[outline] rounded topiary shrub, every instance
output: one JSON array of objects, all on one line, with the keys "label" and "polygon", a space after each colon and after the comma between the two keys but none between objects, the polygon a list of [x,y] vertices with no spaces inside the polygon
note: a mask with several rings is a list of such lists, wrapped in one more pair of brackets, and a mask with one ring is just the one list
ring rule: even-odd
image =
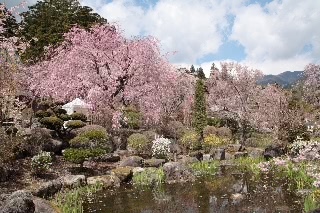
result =
[{"label": "rounded topiary shrub", "polygon": [[72,120],[68,121],[65,125],[66,128],[73,129],[81,128],[87,125],[86,124],[86,123],[80,120]]},{"label": "rounded topiary shrub", "polygon": [[80,137],[78,136],[74,138],[69,141],[70,147],[75,148],[90,148],[91,146],[90,140],[89,139],[85,137]]},{"label": "rounded topiary shrub", "polygon": [[69,141],[71,147],[96,147],[101,148],[107,151],[107,152],[111,151],[111,148],[110,137],[106,131],[107,130],[97,129],[88,129],[90,130],[80,132],[77,136]]},{"label": "rounded topiary shrub", "polygon": [[201,148],[200,145],[200,137],[198,133],[196,131],[192,130],[187,130],[183,135],[178,141],[181,146],[187,151],[190,150],[197,150]]},{"label": "rounded topiary shrub", "polygon": [[100,148],[68,148],[63,151],[63,156],[66,160],[77,164],[81,164],[81,167],[83,163],[87,158],[100,156],[106,153],[106,151]]},{"label": "rounded topiary shrub", "polygon": [[63,127],[64,121],[57,117],[45,117],[41,119],[40,122],[43,125],[47,128],[53,130],[59,131]]},{"label": "rounded topiary shrub", "polygon": [[68,121],[72,118],[67,114],[59,114],[58,116],[61,120],[66,121]]},{"label": "rounded topiary shrub", "polygon": [[35,114],[35,117],[39,118],[50,117],[52,115],[51,111],[38,110]]},{"label": "rounded topiary shrub", "polygon": [[84,122],[88,121],[87,120],[87,116],[86,115],[82,113],[76,113],[78,112],[71,114],[70,116],[72,120],[80,120]]},{"label": "rounded topiary shrub", "polygon": [[149,150],[151,146],[149,145],[151,144],[149,139],[148,139],[146,135],[138,133],[133,133],[135,134],[130,135],[127,140],[128,144],[128,148],[130,149],[131,148],[138,152],[139,153],[144,153]]},{"label": "rounded topiary shrub", "polygon": [[38,107],[38,108],[42,110],[46,110],[50,108],[53,104],[51,101],[47,100],[39,102]]},{"label": "rounded topiary shrub", "polygon": [[60,115],[61,114],[67,114],[67,112],[64,108],[63,110],[60,106],[56,107],[55,106],[54,111],[55,113]]}]

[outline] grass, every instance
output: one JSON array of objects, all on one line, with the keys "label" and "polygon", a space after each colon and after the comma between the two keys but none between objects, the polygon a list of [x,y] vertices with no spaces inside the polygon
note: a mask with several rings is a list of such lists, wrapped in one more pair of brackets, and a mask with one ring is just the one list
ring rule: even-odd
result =
[{"label": "grass", "polygon": [[147,168],[143,171],[135,173],[132,179],[133,184],[135,185],[142,186],[159,185],[163,183],[164,183],[165,177],[165,175],[162,167],[158,168]]},{"label": "grass", "polygon": [[258,164],[265,161],[266,160],[262,157],[254,157],[256,158],[248,157],[241,157],[234,160],[234,161],[237,165],[239,170],[240,169],[242,171],[247,171],[253,173],[256,177],[256,175],[260,174],[260,169],[258,168]]},{"label": "grass", "polygon": [[304,208],[304,212],[309,212],[317,208],[318,208],[319,204],[318,206],[318,202],[317,202],[313,193],[312,193],[308,195],[304,198],[304,204],[303,202]]},{"label": "grass", "polygon": [[59,192],[53,199],[53,203],[58,207],[59,207],[62,213],[82,213],[84,212],[82,204],[85,198],[86,197],[93,194],[102,189],[102,184],[95,184],[97,185],[93,185],[81,187],[75,189],[64,191]]},{"label": "grass", "polygon": [[216,161],[198,161],[200,162],[191,163],[190,166],[194,173],[198,176],[202,176],[213,175],[217,172],[219,165],[220,164]]}]

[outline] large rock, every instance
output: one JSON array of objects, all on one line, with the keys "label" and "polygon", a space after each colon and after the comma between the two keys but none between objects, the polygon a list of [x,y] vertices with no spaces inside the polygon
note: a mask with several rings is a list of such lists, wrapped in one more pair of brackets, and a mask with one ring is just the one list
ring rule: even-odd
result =
[{"label": "large rock", "polygon": [[61,211],[55,206],[50,202],[46,200],[36,197],[34,197],[33,200],[34,206],[35,204],[35,209],[34,213],[61,213]]},{"label": "large rock", "polygon": [[8,180],[9,178],[10,173],[8,168],[4,167],[0,167],[0,182],[3,182]]},{"label": "large rock", "polygon": [[260,148],[255,148],[249,147],[247,148],[248,156],[251,157],[255,158],[258,157],[262,157],[264,152],[264,150]]},{"label": "large rock", "polygon": [[213,159],[216,160],[225,160],[225,149],[223,148],[215,148],[211,150],[210,153],[211,154]]},{"label": "large rock", "polygon": [[117,176],[113,175],[105,175],[101,176],[97,176],[89,177],[87,179],[87,184],[90,185],[95,185],[99,183],[102,184],[104,188],[115,187],[119,187],[121,182],[119,178]]},{"label": "large rock", "polygon": [[111,171],[113,175],[117,176],[120,180],[122,182],[126,182],[130,181],[133,175],[133,167],[128,167],[128,166],[126,167],[118,167],[114,169]]},{"label": "large rock", "polygon": [[33,194],[36,196],[44,198],[47,198],[52,196],[61,190],[63,185],[62,186],[62,181],[60,179],[56,179],[56,180],[51,181],[40,184],[39,186],[34,189],[33,190]]},{"label": "large rock", "polygon": [[166,161],[165,159],[158,159],[153,158],[145,160],[144,161],[144,167],[159,167],[163,165]]},{"label": "large rock", "polygon": [[202,161],[203,157],[203,153],[200,151],[193,151],[195,152],[190,152],[189,155],[190,157],[194,157],[198,159],[200,161]]},{"label": "large rock", "polygon": [[166,178],[166,182],[170,184],[172,183],[183,182],[194,181],[195,179],[195,177],[192,172],[190,168],[185,165],[185,164],[177,162],[169,162],[164,164],[163,168]]},{"label": "large rock", "polygon": [[266,148],[263,154],[266,159],[275,158],[275,157],[279,157],[285,154],[285,150],[283,146],[280,144],[272,144],[267,147]]},{"label": "large rock", "polygon": [[24,191],[17,191],[13,193],[6,199],[2,208],[0,208],[0,213],[33,213],[35,210],[35,205],[33,201],[33,197],[31,193]]},{"label": "large rock", "polygon": [[240,144],[228,144],[226,148],[226,152],[240,152],[245,150],[245,147]]},{"label": "large rock", "polygon": [[86,181],[86,177],[83,175],[67,175],[61,178],[61,179],[63,186],[63,187],[70,188],[75,188],[80,186],[85,185]]},{"label": "large rock", "polygon": [[105,154],[101,156],[90,158],[89,157],[89,161],[100,162],[116,162],[120,161],[120,155],[115,153],[108,153],[106,154]]},{"label": "large rock", "polygon": [[181,155],[179,156],[178,157],[178,162],[182,163],[183,164],[189,164],[194,163],[200,161],[195,157]]},{"label": "large rock", "polygon": [[43,151],[52,152],[56,154],[62,153],[60,152],[62,151],[64,147],[64,143],[63,142],[59,140],[51,139],[49,142],[45,143],[42,145],[42,149]]},{"label": "large rock", "polygon": [[138,156],[131,156],[129,157],[128,157],[124,159],[121,161],[119,166],[122,167],[130,166],[131,167],[141,167],[143,162],[143,158],[142,158]]}]

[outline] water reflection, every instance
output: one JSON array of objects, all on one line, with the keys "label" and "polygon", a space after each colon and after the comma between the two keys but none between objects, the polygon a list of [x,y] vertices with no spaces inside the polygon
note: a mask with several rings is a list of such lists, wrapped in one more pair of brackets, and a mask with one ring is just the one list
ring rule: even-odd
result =
[{"label": "water reflection", "polygon": [[153,213],[163,212],[182,213],[198,213],[206,212],[215,213],[238,212],[250,213],[289,212],[302,212],[301,198],[287,190],[286,184],[269,177],[254,178],[249,174],[233,173],[226,170],[221,172],[219,176],[211,178],[203,178],[194,183],[183,184],[165,185],[155,188],[138,188],[128,185],[112,191],[108,190],[96,194],[94,199],[84,204],[84,212],[130,212]]}]

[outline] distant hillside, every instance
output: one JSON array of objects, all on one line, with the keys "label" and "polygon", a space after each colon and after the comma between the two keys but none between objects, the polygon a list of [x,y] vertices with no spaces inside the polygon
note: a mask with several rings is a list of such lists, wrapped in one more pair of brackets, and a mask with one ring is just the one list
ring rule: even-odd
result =
[{"label": "distant hillside", "polygon": [[302,76],[303,71],[287,71],[276,75],[266,75],[260,80],[257,83],[261,85],[273,84],[276,83],[281,86],[287,88],[291,86],[301,78]]}]

